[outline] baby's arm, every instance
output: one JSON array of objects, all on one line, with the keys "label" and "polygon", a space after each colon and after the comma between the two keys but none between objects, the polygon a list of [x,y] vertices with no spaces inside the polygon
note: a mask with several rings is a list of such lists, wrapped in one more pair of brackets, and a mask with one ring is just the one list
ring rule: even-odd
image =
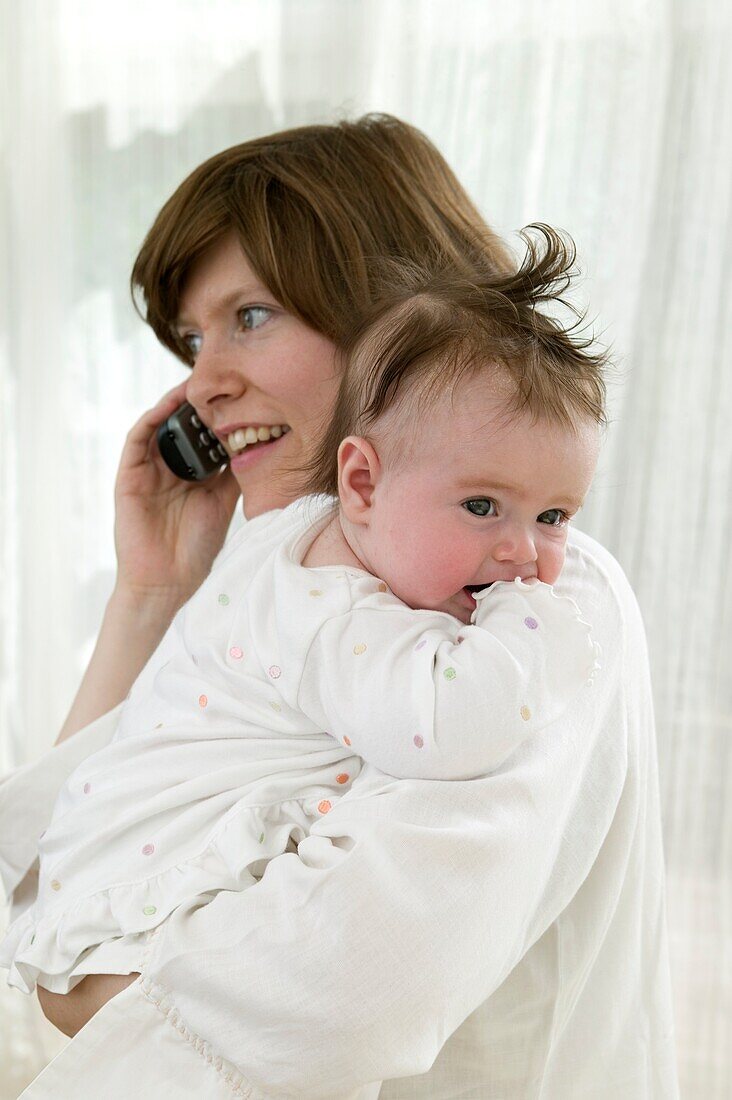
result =
[{"label": "baby's arm", "polygon": [[325,622],[308,651],[298,699],[303,711],[341,742],[382,771],[400,778],[467,779],[498,769],[524,740],[555,721],[595,674],[596,648],[575,604],[541,583],[499,582],[478,595],[473,625],[464,625],[446,613],[411,610],[395,599],[382,607],[363,606]]}]

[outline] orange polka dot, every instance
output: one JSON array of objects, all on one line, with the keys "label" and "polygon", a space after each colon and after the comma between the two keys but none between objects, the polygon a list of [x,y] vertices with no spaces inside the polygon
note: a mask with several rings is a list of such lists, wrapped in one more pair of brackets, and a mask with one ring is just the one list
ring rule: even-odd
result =
[{"label": "orange polka dot", "polygon": [[341,773],[336,777],[336,781],[340,784],[345,784],[349,779],[349,775],[346,773]]},{"label": "orange polka dot", "polygon": [[381,582],[378,586],[378,591],[382,593],[387,593],[388,589],[387,585],[383,582]]},{"label": "orange polka dot", "polygon": [[198,702],[201,707],[204,708],[208,705],[208,700],[207,695],[203,694],[199,696]]},{"label": "orange polka dot", "polygon": [[347,746],[351,746],[351,741],[349,737],[345,736],[344,736],[343,740],[344,742]]},{"label": "orange polka dot", "polygon": [[318,805],[318,809],[321,814],[326,814],[332,807],[332,803],[328,800],[322,800]]}]

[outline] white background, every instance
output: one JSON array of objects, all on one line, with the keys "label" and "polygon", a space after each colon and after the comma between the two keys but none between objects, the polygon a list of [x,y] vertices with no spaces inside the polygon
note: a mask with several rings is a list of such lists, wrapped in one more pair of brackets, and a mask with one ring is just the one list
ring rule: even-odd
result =
[{"label": "white background", "polygon": [[[127,285],[134,256],[159,207],[190,169],[221,148],[280,128],[382,109],[421,127],[443,152],[491,224],[507,235],[538,219],[563,228],[575,237],[585,278],[580,290],[620,368],[610,392],[611,426],[596,483],[578,523],[619,557],[638,596],[648,630],[656,702],[680,1073],[684,1100],[724,1100],[732,1094],[729,1023],[732,1013],[732,593],[727,551],[732,535],[732,294],[732,5],[726,0],[301,0],[128,0],[120,5],[83,0],[0,0],[0,765],[6,769],[40,755],[53,743],[89,656],[115,572],[112,489],[119,452],[130,423],[185,373],[134,314]],[[62,1042],[29,998],[0,991],[0,1099],[13,1098]]]}]

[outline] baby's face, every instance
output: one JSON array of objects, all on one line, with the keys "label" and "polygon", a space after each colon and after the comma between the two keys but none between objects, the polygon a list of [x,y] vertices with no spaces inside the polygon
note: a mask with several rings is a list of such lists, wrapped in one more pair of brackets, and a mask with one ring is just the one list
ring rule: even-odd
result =
[{"label": "baby's face", "polygon": [[595,470],[599,446],[599,427],[589,420],[576,431],[542,421],[532,424],[529,415],[506,414],[505,402],[495,395],[495,385],[483,378],[460,383],[452,400],[437,406],[421,419],[407,456],[383,467],[373,494],[371,516],[362,544],[370,570],[387,582],[394,593],[412,608],[443,610],[468,623],[476,604],[468,588],[503,580],[535,578],[552,585],[559,576],[564,560],[569,521],[583,503]]}]

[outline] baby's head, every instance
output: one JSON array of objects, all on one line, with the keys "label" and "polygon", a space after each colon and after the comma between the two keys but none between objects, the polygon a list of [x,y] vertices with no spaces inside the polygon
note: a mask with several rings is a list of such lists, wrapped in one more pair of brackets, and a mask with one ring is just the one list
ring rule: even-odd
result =
[{"label": "baby's head", "polygon": [[563,565],[569,522],[582,505],[595,470],[604,415],[603,355],[589,354],[589,343],[535,307],[558,301],[570,282],[574,253],[550,227],[539,227],[544,249],[526,234],[527,258],[514,276],[448,271],[436,277],[400,269],[399,284],[390,288],[387,302],[354,335],[346,351],[346,364],[334,417],[313,464],[309,490],[338,494],[340,526],[352,551],[367,570],[383,580],[410,607],[443,610],[468,623],[476,603],[469,590],[517,577],[555,583]]}]

